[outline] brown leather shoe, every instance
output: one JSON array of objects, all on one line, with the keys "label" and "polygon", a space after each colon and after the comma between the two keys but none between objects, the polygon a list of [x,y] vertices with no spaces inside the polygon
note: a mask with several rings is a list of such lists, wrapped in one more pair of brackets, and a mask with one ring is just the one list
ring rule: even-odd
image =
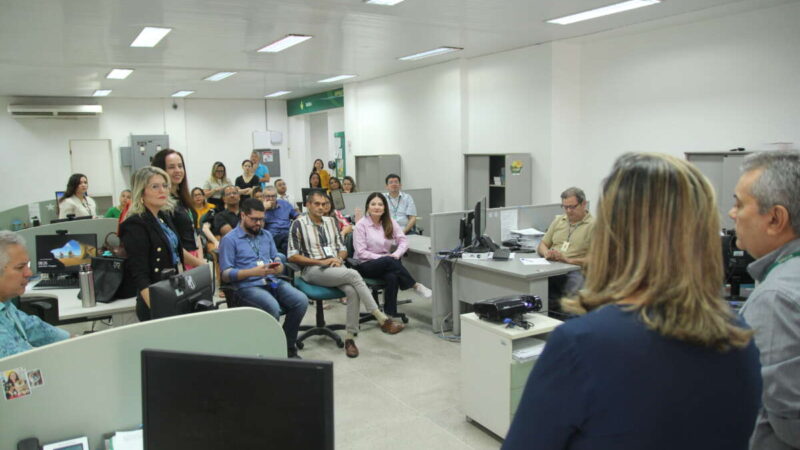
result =
[{"label": "brown leather shoe", "polygon": [[353,339],[348,339],[346,340],[345,341],[345,351],[347,356],[351,358],[354,358],[359,356],[359,351]]},{"label": "brown leather shoe", "polygon": [[387,319],[380,327],[383,332],[390,334],[396,334],[400,332],[404,329],[404,324],[394,321],[391,319]]}]

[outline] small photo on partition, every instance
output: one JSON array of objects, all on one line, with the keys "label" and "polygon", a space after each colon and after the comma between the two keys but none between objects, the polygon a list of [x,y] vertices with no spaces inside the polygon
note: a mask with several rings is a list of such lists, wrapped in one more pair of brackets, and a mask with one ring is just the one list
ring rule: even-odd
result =
[{"label": "small photo on partition", "polygon": [[4,395],[6,399],[10,400],[27,396],[31,394],[31,391],[27,379],[27,371],[22,368],[15,369],[2,372],[3,378],[2,382]]},{"label": "small photo on partition", "polygon": [[33,389],[42,386],[44,381],[40,370],[37,369],[27,371],[28,382],[30,387]]}]

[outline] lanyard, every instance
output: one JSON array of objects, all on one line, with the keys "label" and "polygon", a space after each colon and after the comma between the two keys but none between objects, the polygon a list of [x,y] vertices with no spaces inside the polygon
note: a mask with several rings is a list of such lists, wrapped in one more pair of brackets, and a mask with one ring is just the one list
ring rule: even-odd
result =
[{"label": "lanyard", "polygon": [[257,235],[255,238],[251,239],[249,238],[247,239],[253,251],[256,255],[256,260],[261,260],[260,253],[260,245],[259,238]]},{"label": "lanyard", "polygon": [[796,257],[800,257],[800,251],[797,251],[790,254],[784,256],[780,258],[771,265],[769,267],[764,276],[764,280],[774,268],[787,261]]},{"label": "lanyard", "polygon": [[402,197],[402,193],[399,193],[397,199],[397,203],[393,204],[391,195],[388,195],[387,198],[389,204],[392,211],[392,217],[396,217]]},{"label": "lanyard", "polygon": [[574,232],[579,226],[583,224],[583,222],[578,222],[573,228],[573,224],[569,224],[568,229],[569,227],[567,242],[570,242],[571,238],[571,237]]}]

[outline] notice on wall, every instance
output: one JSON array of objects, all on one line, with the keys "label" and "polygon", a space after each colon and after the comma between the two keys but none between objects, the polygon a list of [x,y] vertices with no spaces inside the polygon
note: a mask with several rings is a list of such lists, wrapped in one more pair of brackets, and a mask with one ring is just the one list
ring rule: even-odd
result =
[{"label": "notice on wall", "polygon": [[500,211],[501,240],[504,241],[512,238],[511,231],[517,228],[518,220],[518,210],[515,208],[511,209],[505,209]]}]

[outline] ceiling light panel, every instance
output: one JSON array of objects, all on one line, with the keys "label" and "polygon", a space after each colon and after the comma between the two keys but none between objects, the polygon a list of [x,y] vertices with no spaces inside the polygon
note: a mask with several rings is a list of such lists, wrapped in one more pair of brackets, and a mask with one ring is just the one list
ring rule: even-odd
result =
[{"label": "ceiling light panel", "polygon": [[317,81],[320,83],[331,83],[339,81],[356,77],[356,75],[340,75],[332,77]]},{"label": "ceiling light panel", "polygon": [[387,6],[393,6],[400,3],[405,0],[365,0],[365,3],[369,4]]},{"label": "ceiling light panel", "polygon": [[278,97],[291,93],[291,91],[278,91],[274,92],[265,96],[267,98],[271,98]]},{"label": "ceiling light panel", "polygon": [[173,29],[169,28],[149,27],[145,27],[131,44],[130,47],[154,47]]},{"label": "ceiling light panel", "polygon": [[106,79],[125,79],[134,71],[131,69],[112,69],[107,75]]},{"label": "ceiling light panel", "polygon": [[301,43],[312,38],[312,36],[295,34],[291,34],[258,50],[258,52],[265,52],[274,53],[282,51],[287,49],[293,46]]},{"label": "ceiling light panel", "polygon": [[399,60],[406,61],[411,61],[445,54],[463,50],[463,48],[455,47],[440,47],[438,48],[419,53],[398,58]]},{"label": "ceiling light panel", "polygon": [[113,90],[96,90],[93,94],[94,97],[104,97],[109,95],[112,91]]},{"label": "ceiling light panel", "polygon": [[185,90],[181,90],[183,91],[178,91],[172,94],[172,97],[185,97],[190,95],[194,93],[196,91]]},{"label": "ceiling light panel", "polygon": [[205,78],[204,80],[207,81],[219,81],[229,77],[236,74],[238,72],[219,72]]},{"label": "ceiling light panel", "polygon": [[566,25],[605,16],[635,9],[660,3],[660,0],[631,0],[627,1],[571,15],[549,20],[546,22],[555,24]]}]

